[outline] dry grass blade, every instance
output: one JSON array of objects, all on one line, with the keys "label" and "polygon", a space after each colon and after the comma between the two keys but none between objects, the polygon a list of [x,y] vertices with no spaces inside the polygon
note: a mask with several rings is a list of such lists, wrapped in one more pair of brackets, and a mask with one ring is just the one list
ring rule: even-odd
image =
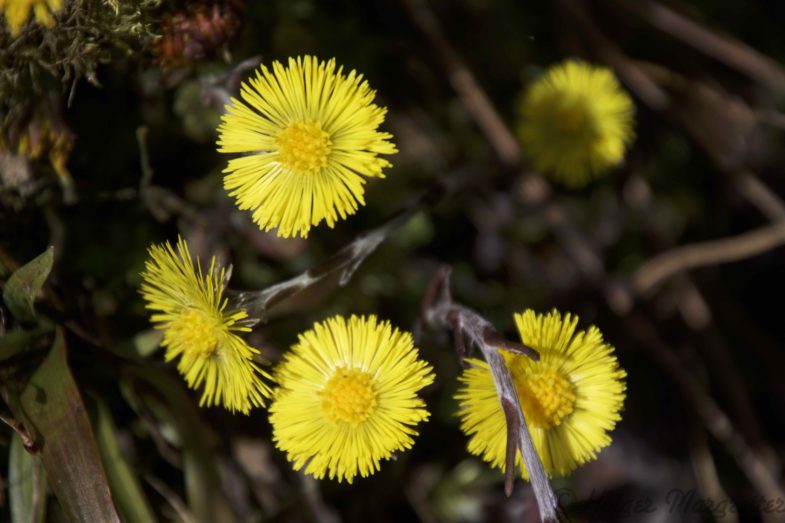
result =
[{"label": "dry grass blade", "polygon": [[631,277],[632,288],[637,295],[644,295],[664,280],[673,275],[686,270],[736,261],[757,255],[785,244],[785,223],[775,223],[736,236],[678,247],[660,254],[639,267]]}]

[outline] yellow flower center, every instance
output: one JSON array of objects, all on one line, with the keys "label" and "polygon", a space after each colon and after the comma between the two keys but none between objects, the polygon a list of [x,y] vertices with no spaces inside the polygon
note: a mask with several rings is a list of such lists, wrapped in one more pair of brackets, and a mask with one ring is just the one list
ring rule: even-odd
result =
[{"label": "yellow flower center", "polygon": [[577,103],[572,103],[561,106],[557,109],[555,117],[555,123],[558,129],[567,133],[573,133],[580,129],[585,119],[585,113],[583,107]]},{"label": "yellow flower center", "polygon": [[373,388],[372,378],[370,374],[358,369],[338,368],[320,393],[322,410],[327,419],[334,423],[341,422],[348,422],[355,426],[363,422],[371,413],[377,405],[377,395]]},{"label": "yellow flower center", "polygon": [[279,133],[275,140],[278,146],[279,161],[295,171],[307,174],[314,174],[326,166],[331,149],[332,144],[329,133],[323,130],[320,123],[310,120],[305,120],[291,123]]},{"label": "yellow flower center", "polygon": [[515,382],[525,415],[528,422],[540,428],[547,429],[559,425],[574,409],[576,398],[574,386],[562,372],[556,369],[545,369],[545,370],[526,375],[517,376]]},{"label": "yellow flower center", "polygon": [[166,339],[184,347],[184,352],[193,356],[209,357],[214,353],[218,345],[216,321],[202,311],[195,309],[189,309],[179,314],[169,325],[165,335]]}]

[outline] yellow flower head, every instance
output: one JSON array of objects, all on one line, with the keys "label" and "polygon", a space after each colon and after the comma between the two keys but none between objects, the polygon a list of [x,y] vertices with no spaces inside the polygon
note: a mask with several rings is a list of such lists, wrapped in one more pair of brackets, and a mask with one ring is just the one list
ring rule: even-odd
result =
[{"label": "yellow flower head", "polygon": [[[585,331],[575,331],[578,318],[567,314],[563,317],[555,310],[544,316],[527,309],[523,314],[516,314],[515,319],[522,341],[540,353],[540,360],[536,362],[525,356],[502,350],[502,354],[511,372],[533,441],[547,474],[565,476],[579,466],[595,458],[599,450],[611,443],[609,433],[620,418],[620,411],[625,395],[625,371],[620,368],[611,346],[603,342],[601,333],[594,325]],[[506,422],[488,365],[481,360],[469,359],[470,365],[459,378],[463,385],[456,396],[460,404],[461,429],[470,437],[468,448],[471,453],[480,456],[495,467],[505,469]],[[529,478],[519,451],[517,461],[523,477]]]},{"label": "yellow flower head", "polygon": [[29,18],[31,9],[33,10],[36,21],[42,25],[50,28],[54,25],[54,19],[53,14],[57,14],[62,8],[62,0],[0,0],[0,10],[4,15],[12,37],[18,36]]},{"label": "yellow flower head", "polygon": [[342,67],[336,70],[335,60],[320,62],[313,56],[289,58],[288,67],[274,61],[271,71],[262,65],[255,77],[241,85],[241,101],[233,98],[219,128],[219,152],[246,154],[228,162],[224,185],[243,210],[253,210],[253,220],[266,231],[276,227],[278,235],[284,237],[299,235],[306,237],[311,227],[325,220],[330,228],[340,218],[353,214],[364,201],[364,177],[384,177],[382,169],[391,164],[377,155],[396,153],[390,134],[377,131],[385,116],[387,110],[372,103],[375,93],[355,70],[344,76]]},{"label": "yellow flower head", "polygon": [[634,136],[634,104],[609,69],[569,60],[551,68],[529,88],[521,102],[519,134],[527,154],[537,169],[570,186],[579,187],[622,161],[626,150]]},{"label": "yellow flower head", "polygon": [[363,317],[352,316],[348,321],[343,316],[336,316],[299,335],[299,341],[276,370],[276,378],[280,386],[269,409],[274,441],[298,470],[305,466],[305,472],[321,479],[327,476],[351,482],[358,473],[364,477],[378,471],[380,459],[389,459],[394,452],[409,448],[413,445],[414,425],[429,418],[423,401],[417,397],[417,391],[433,382],[431,366],[419,359],[410,334],[391,327],[390,322],[379,322],[375,316]]},{"label": "yellow flower head", "polygon": [[190,387],[195,389],[205,384],[200,405],[222,405],[230,411],[240,411],[247,414],[252,407],[264,405],[264,397],[270,397],[270,390],[260,377],[271,378],[253,362],[253,356],[259,353],[235,333],[250,331],[249,327],[241,325],[247,317],[246,311],[227,311],[228,300],[223,297],[225,282],[225,270],[216,266],[215,257],[204,275],[199,260],[195,268],[186,242],[180,237],[177,246],[177,254],[169,243],[151,246],[149,250],[150,257],[146,263],[141,291],[149,310],[155,311],[151,318],[156,327],[164,331],[162,346],[166,347],[165,360],[170,361],[180,356],[178,369]]}]

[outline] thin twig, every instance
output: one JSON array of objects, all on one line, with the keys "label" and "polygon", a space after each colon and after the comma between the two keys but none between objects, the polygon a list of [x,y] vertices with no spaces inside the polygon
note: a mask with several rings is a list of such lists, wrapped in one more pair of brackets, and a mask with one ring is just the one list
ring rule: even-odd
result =
[{"label": "thin twig", "polygon": [[250,324],[260,321],[266,321],[270,309],[306,289],[322,281],[328,276],[339,273],[339,286],[345,286],[363,262],[396,230],[427,205],[434,197],[434,193],[443,193],[443,186],[436,185],[379,226],[360,235],[321,265],[306,271],[294,277],[259,291],[231,291],[227,293],[234,298],[237,306],[245,310],[251,319]]},{"label": "thin twig", "polygon": [[626,8],[638,12],[641,18],[658,29],[762,83],[768,84],[780,90],[785,87],[785,70],[766,56],[733,37],[718,34],[655,1],[625,0],[619,4]]},{"label": "thin twig", "polygon": [[443,34],[438,20],[426,0],[401,0],[406,11],[412,21],[438,55],[452,87],[461,98],[462,102],[490,143],[503,163],[509,167],[516,167],[521,161],[521,150],[515,137],[509,130],[487,95],[479,85],[471,71],[461,57]]},{"label": "thin twig", "polygon": [[555,4],[559,9],[564,18],[571,20],[583,33],[594,49],[599,58],[615,69],[630,89],[647,105],[656,110],[663,110],[669,105],[669,98],[666,92],[641,68],[637,62],[626,55],[619,46],[602,33],[587,10],[584,2],[577,0],[556,0]]},{"label": "thin twig", "polygon": [[[748,387],[738,371],[739,366],[726,342],[714,324],[708,302],[694,283],[688,277],[680,277],[678,293],[679,308],[685,323],[696,335],[695,343],[703,355],[708,369],[715,379],[715,383],[722,383],[721,394],[727,398],[730,412],[738,422],[740,429],[751,445],[760,451],[770,449],[763,436],[763,431],[755,414],[755,410]],[[767,460],[771,465],[772,470],[778,470],[780,466],[779,459],[770,454],[771,458]]]},{"label": "thin twig", "polygon": [[785,499],[785,494],[772,474],[764,459],[749,445],[735,427],[728,416],[720,409],[712,398],[698,383],[691,372],[685,367],[676,355],[659,336],[654,328],[638,314],[632,314],[626,318],[632,330],[644,342],[643,346],[649,350],[652,355],[674,380],[712,435],[723,444],[752,484],[756,487],[766,500]]},{"label": "thin twig", "polygon": [[535,360],[539,360],[539,354],[533,349],[524,345],[504,339],[496,330],[490,322],[471,309],[453,301],[450,290],[450,268],[442,267],[433,278],[423,304],[424,320],[431,327],[447,329],[454,333],[459,354],[465,352],[464,339],[469,341],[469,348],[476,347],[481,351],[489,367],[507,423],[507,447],[505,469],[505,493],[511,495],[516,471],[517,451],[520,450],[536,498],[542,522],[554,522],[567,520],[559,506],[539,457],[535,449],[511,374],[499,352],[500,347],[512,347],[517,351]]},{"label": "thin twig", "polygon": [[165,499],[174,510],[183,523],[198,523],[197,519],[189,509],[184,501],[171,489],[162,481],[151,475],[144,475],[145,481]]},{"label": "thin twig", "polygon": [[216,78],[203,79],[201,82],[201,94],[202,100],[205,105],[211,105],[223,111],[225,107],[231,105],[231,93],[237,93],[240,89],[241,82],[248,74],[258,67],[262,60],[261,56],[257,55],[248,58],[238,63],[227,73]]},{"label": "thin twig", "polygon": [[692,435],[690,443],[690,456],[696,481],[702,499],[709,499],[719,502],[709,507],[715,520],[719,523],[735,523],[739,521],[737,507],[722,486],[711,451],[708,444],[705,427],[696,425],[692,429]]},{"label": "thin twig", "polygon": [[637,269],[631,278],[631,285],[635,295],[644,295],[661,282],[674,274],[694,268],[721,264],[736,261],[757,255],[785,244],[785,223],[779,222],[731,237],[681,246],[657,255]]},{"label": "thin twig", "polygon": [[785,202],[765,184],[753,173],[748,171],[745,171],[738,174],[736,181],[736,185],[741,195],[758,208],[770,221],[775,222],[785,220]]},{"label": "thin twig", "polygon": [[567,209],[558,200],[549,204],[545,211],[545,216],[549,226],[571,259],[575,262],[575,266],[588,281],[600,281],[605,275],[604,263],[600,255],[588,240],[585,235],[570,219]]},{"label": "thin twig", "polygon": [[20,438],[25,448],[29,452],[34,453],[38,451],[38,447],[33,437],[26,428],[23,423],[12,417],[0,413],[0,420],[13,430]]},{"label": "thin twig", "polygon": [[[180,215],[193,222],[200,222],[205,219],[184,200],[168,189],[151,184],[155,173],[151,166],[147,140],[149,129],[145,126],[140,126],[136,132],[138,148],[140,157],[141,175],[137,194],[141,201],[154,217],[160,222],[168,221],[172,213]],[[133,189],[125,189],[119,194],[124,198],[134,194]]]}]

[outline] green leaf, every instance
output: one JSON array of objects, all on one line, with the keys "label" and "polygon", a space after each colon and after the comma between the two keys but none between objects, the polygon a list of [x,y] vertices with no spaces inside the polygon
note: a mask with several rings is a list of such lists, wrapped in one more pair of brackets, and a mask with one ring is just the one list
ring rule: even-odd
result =
[{"label": "green leaf", "polygon": [[70,522],[90,522],[121,523],[114,505],[85,407],[68,366],[65,341],[62,329],[58,327],[52,350],[33,375],[19,397],[16,416],[24,419],[26,428],[32,433],[41,450],[40,454],[51,487]]},{"label": "green leaf", "polygon": [[9,495],[11,518],[12,523],[43,523],[46,511],[46,477],[39,455],[32,455],[25,449],[21,439],[18,435],[14,434],[10,444],[9,467]]},{"label": "green leaf", "polygon": [[50,246],[46,251],[14,272],[7,281],[3,293],[3,299],[10,312],[20,321],[32,321],[36,318],[33,304],[36,296],[43,285],[51,270],[53,262],[53,247]]},{"label": "green leaf", "polygon": [[104,401],[98,400],[95,428],[98,446],[101,453],[106,470],[110,487],[119,509],[125,523],[152,523],[156,520],[136,474],[122,455],[117,439],[115,425],[108,407]]},{"label": "green leaf", "polygon": [[46,338],[52,333],[53,327],[45,322],[40,322],[38,327],[31,330],[17,329],[7,332],[4,336],[0,337],[0,362],[7,360],[19,353],[34,348],[42,348],[47,341]]},{"label": "green leaf", "polygon": [[0,338],[0,362],[10,358],[28,348],[32,343],[35,336],[33,332],[19,329],[8,332]]}]

